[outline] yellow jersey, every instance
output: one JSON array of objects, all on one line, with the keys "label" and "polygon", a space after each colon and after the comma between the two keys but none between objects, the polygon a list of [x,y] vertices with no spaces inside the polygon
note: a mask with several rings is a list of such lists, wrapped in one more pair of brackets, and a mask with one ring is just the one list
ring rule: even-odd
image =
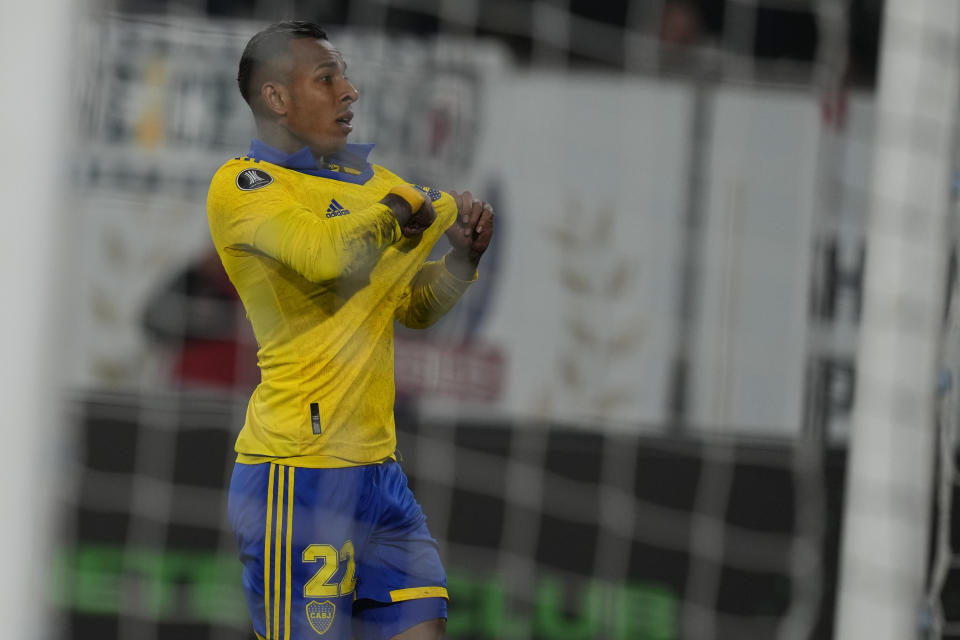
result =
[{"label": "yellow jersey", "polygon": [[432,247],[457,217],[456,202],[447,192],[419,187],[433,202],[438,218],[419,238],[404,237],[389,207],[378,203],[393,186],[406,183],[388,170],[365,162],[371,146],[351,145],[324,168],[317,167],[307,148],[289,156],[255,139],[249,156],[225,162],[212,179],[206,204],[213,243],[243,303],[257,340],[261,380],[249,400],[245,422],[236,442],[238,461],[251,463],[282,459],[287,465],[312,467],[343,467],[381,462],[395,452],[393,320],[414,328],[427,327],[455,304],[469,284],[447,271],[443,261],[425,261]]}]

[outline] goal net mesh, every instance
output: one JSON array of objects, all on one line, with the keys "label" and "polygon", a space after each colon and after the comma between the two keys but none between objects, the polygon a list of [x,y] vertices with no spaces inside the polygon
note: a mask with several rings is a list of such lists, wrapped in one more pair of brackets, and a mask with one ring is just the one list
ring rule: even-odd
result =
[{"label": "goal net mesh", "polygon": [[448,637],[510,640],[832,638],[847,438],[854,393],[870,189],[880,3],[754,0],[645,2],[381,0],[318,2],[112,0],[91,6],[77,30],[76,120],[78,151],[69,163],[76,199],[75,332],[65,364],[71,432],[49,609],[62,638],[251,638],[235,544],[225,520],[225,489],[249,392],[256,381],[256,344],[209,243],[204,205],[208,180],[223,161],[245,153],[254,125],[235,87],[236,65],[247,38],[271,21],[292,17],[319,21],[344,53],[360,95],[352,140],[377,142],[374,160],[417,184],[472,191],[497,207],[497,235],[474,286],[450,315],[426,332],[397,331],[398,452],[447,566],[451,596]]}]

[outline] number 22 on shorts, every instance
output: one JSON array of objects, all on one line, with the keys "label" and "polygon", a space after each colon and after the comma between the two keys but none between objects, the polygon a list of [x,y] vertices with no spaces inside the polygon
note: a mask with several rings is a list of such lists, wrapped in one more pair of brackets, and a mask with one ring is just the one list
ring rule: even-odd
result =
[{"label": "number 22 on shorts", "polygon": [[[322,563],[312,578],[304,584],[304,598],[321,598],[342,596],[352,593],[356,585],[354,547],[352,541],[347,540],[338,552],[336,548],[328,544],[312,544],[307,546],[302,553],[302,560],[306,563]],[[331,578],[338,572],[339,564],[346,562],[346,569],[343,577],[338,584],[330,582]]]}]

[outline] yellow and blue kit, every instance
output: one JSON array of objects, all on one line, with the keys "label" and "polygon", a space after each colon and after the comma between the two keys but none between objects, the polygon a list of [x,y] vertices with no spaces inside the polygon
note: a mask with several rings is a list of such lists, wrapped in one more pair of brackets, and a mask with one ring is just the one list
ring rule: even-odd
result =
[{"label": "yellow and blue kit", "polygon": [[457,216],[457,205],[449,193],[417,186],[433,203],[438,219],[417,238],[404,237],[390,208],[378,202],[394,187],[408,183],[382,167],[366,162],[372,145],[349,145],[320,167],[307,147],[289,155],[255,139],[247,156],[224,163],[212,179],[207,204],[211,234],[226,271],[238,291],[257,338],[261,381],[252,395],[236,446],[238,457],[231,483],[229,513],[244,565],[244,586],[256,633],[268,640],[307,638],[318,632],[332,638],[349,638],[351,625],[370,623],[385,639],[420,621],[446,616],[445,577],[435,545],[399,465],[395,461],[393,321],[415,328],[426,327],[452,307],[470,284],[453,276],[442,261],[425,261],[432,247]]}]

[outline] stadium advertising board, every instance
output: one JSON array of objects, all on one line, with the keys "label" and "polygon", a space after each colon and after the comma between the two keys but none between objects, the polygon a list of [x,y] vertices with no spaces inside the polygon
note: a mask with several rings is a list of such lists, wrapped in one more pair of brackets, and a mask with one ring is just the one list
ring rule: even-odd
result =
[{"label": "stadium advertising board", "polygon": [[[99,619],[129,616],[154,620],[159,627],[205,628],[218,629],[218,638],[233,629],[237,638],[245,637],[247,613],[241,588],[240,566],[235,557],[208,552],[130,550],[121,546],[80,545],[58,557],[58,585],[62,588],[54,594],[52,604],[77,616],[72,636],[78,638]],[[585,581],[572,590],[559,577],[542,577],[536,584],[532,610],[527,613],[513,613],[511,591],[500,577],[452,569],[448,576],[448,585],[456,599],[447,624],[447,637],[461,639],[522,640],[533,637],[554,640],[593,640],[599,638],[614,640],[668,640],[676,637],[678,604],[674,595],[661,585],[642,583],[613,584],[598,580]]]}]

